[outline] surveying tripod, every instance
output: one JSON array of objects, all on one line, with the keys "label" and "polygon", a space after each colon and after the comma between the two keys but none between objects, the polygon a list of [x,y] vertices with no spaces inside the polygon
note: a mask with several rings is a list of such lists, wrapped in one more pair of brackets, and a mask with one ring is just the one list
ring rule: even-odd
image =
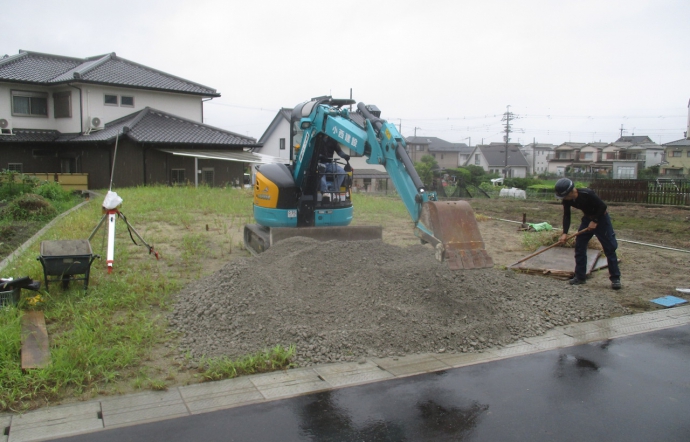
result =
[{"label": "surveying tripod", "polygon": [[115,221],[118,217],[122,219],[127,226],[130,237],[135,245],[138,245],[134,239],[132,233],[147,247],[150,255],[152,252],[158,261],[160,255],[154,250],[153,246],[149,245],[139,234],[120,211],[116,209],[104,209],[105,213],[98,224],[94,229],[88,238],[89,243],[106,219],[108,220],[108,241],[107,260],[106,260],[108,274],[112,273],[114,258],[115,226]]}]

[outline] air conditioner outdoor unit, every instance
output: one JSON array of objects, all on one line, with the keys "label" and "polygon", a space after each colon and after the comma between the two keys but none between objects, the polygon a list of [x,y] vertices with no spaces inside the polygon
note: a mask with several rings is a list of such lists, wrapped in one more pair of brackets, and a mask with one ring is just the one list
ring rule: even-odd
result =
[{"label": "air conditioner outdoor unit", "polygon": [[103,129],[104,125],[103,119],[100,117],[90,117],[89,121],[91,130],[98,130]]},{"label": "air conditioner outdoor unit", "polygon": [[2,118],[0,118],[0,135],[13,135],[12,128],[10,120]]}]

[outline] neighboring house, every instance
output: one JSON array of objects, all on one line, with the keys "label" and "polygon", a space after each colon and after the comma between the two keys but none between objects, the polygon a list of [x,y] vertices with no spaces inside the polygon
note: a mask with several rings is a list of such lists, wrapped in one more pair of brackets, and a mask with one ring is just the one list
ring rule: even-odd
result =
[{"label": "neighboring house", "polygon": [[506,153],[506,143],[493,143],[490,145],[476,145],[466,164],[482,167],[486,172],[499,175],[510,178],[526,178],[529,165],[520,149],[521,145],[514,143],[508,144]]},{"label": "neighboring house", "polygon": [[579,153],[581,148],[585,146],[586,143],[579,143],[567,142],[569,143],[564,143],[554,148],[552,153],[547,156],[548,166],[548,172],[554,174],[561,176],[565,174],[566,168],[570,166],[579,159]]},{"label": "neighboring house", "polygon": [[521,150],[525,158],[529,165],[528,175],[536,175],[547,172],[548,168],[548,155],[553,152],[554,146],[553,144],[543,143],[537,143],[535,142],[521,147]]},{"label": "neighboring house", "polygon": [[463,165],[469,156],[472,149],[464,143],[452,143],[436,137],[407,137],[406,141],[410,157],[413,162],[420,162],[423,155],[430,155],[434,157],[440,169],[455,169]]},{"label": "neighboring house", "polygon": [[169,184],[200,181],[212,185],[227,183],[242,184],[247,161],[263,162],[262,157],[243,151],[257,145],[255,139],[203,124],[203,100],[221,96],[216,90],[121,58],[114,53],[82,59],[20,50],[18,55],[0,57],[0,167],[27,173],[84,173],[89,175],[89,188],[108,188],[111,173],[114,169],[113,183],[121,187],[158,183]]},{"label": "neighboring house", "polygon": [[690,138],[686,138],[664,144],[665,150],[665,161],[660,168],[660,174],[665,176],[684,177],[690,177]]},{"label": "neighboring house", "polygon": [[281,108],[258,141],[261,147],[252,149],[254,152],[258,152],[262,154],[290,160],[290,121],[292,112],[292,108]]}]

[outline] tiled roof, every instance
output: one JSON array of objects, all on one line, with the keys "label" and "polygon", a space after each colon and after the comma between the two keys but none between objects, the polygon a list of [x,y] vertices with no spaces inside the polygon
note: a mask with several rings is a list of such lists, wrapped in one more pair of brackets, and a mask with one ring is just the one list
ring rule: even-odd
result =
[{"label": "tiled roof", "polygon": [[114,53],[82,59],[27,51],[21,51],[18,55],[0,58],[0,80],[24,83],[51,85],[66,83],[90,83],[116,86],[167,91],[217,97],[221,95],[215,89],[150,68],[119,57]]},{"label": "tiled roof", "polygon": [[662,146],[690,146],[690,139],[682,139],[667,143],[662,144],[664,145]]},{"label": "tiled roof", "polygon": [[[502,166],[506,164],[505,150],[505,146],[500,146],[480,146],[479,148],[481,151],[489,166]],[[529,166],[524,156],[517,147],[509,147],[508,150],[507,165],[510,166],[525,167]]]},{"label": "tiled roof", "polygon": [[0,136],[0,143],[5,142],[51,142],[55,140],[60,136],[60,132],[53,130],[43,130],[21,129],[15,129],[12,131],[13,135],[6,135]]},{"label": "tiled roof", "polygon": [[56,131],[43,131],[16,129],[13,131],[18,135],[8,136],[0,136],[0,143],[9,142],[49,141],[74,143],[112,141],[116,136],[129,138],[140,143],[151,143],[189,145],[226,146],[251,147],[257,145],[255,138],[244,136],[225,130],[199,123],[147,107],[142,110],[106,124],[104,129],[86,134],[62,134]]},{"label": "tiled roof", "polygon": [[[428,150],[438,152],[458,152],[467,151],[468,146],[464,143],[452,143],[436,137],[408,137],[406,140],[407,144],[421,144],[428,145]],[[470,151],[474,149],[469,149]]]}]

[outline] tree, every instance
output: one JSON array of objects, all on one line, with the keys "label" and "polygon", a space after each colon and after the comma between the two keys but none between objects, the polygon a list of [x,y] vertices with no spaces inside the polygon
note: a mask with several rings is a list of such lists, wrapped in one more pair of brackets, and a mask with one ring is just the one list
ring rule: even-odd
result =
[{"label": "tree", "polygon": [[435,172],[437,172],[439,168],[436,160],[433,156],[429,155],[424,155],[419,162],[414,163],[414,166],[419,176],[423,183],[427,188],[431,188],[432,186]]}]

